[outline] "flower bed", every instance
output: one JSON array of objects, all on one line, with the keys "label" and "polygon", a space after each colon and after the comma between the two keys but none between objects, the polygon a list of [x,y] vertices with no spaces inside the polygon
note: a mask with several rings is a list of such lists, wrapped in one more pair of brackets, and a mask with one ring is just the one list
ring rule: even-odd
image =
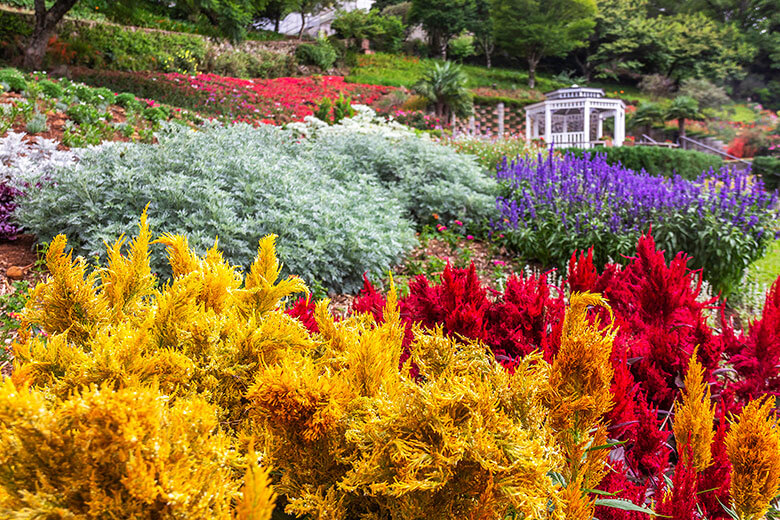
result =
[{"label": "flower bed", "polygon": [[608,165],[604,156],[578,158],[571,154],[559,158],[551,153],[548,157],[522,158],[499,167],[498,177],[505,185],[505,194],[496,201],[502,217],[495,225],[507,237],[508,245],[528,259],[537,259],[545,265],[565,265],[572,250],[593,247],[598,264],[629,254],[638,236],[652,227],[660,248],[669,252],[681,249],[693,257],[693,266],[704,268],[705,275],[717,289],[728,291],[740,280],[746,267],[763,254],[776,232],[777,196],[766,192],[761,181],[724,168],[710,177],[704,172],[695,182],[676,177],[667,179],[628,170],[619,165]]},{"label": "flower bed", "polygon": [[[465,269],[447,267],[437,284],[420,275],[409,285],[409,294],[398,302],[406,333],[404,346],[412,349],[415,328],[440,329],[450,336],[479,340],[490,347],[499,361],[511,371],[536,352],[552,363],[561,356],[561,339],[566,336],[566,302],[575,292],[598,291],[610,302],[611,310],[594,310],[592,315],[607,324],[614,317],[611,391],[614,407],[604,416],[608,433],[614,441],[611,466],[598,489],[642,506],[655,501],[659,513],[672,514],[664,489],[680,498],[686,488],[690,492],[685,507],[706,512],[705,518],[730,518],[720,505],[729,503],[729,474],[738,469],[726,458],[727,413],[737,414],[752,400],[780,396],[780,383],[775,368],[780,362],[780,277],[765,299],[763,313],[746,332],[736,333],[728,323],[720,332],[709,324],[708,316],[724,311],[721,303],[703,296],[698,274],[686,268],[689,259],[681,252],[668,264],[650,236],[641,237],[628,266],[609,264],[600,272],[594,266],[592,253],[571,256],[567,277],[560,288],[549,283],[549,275],[510,277],[502,294],[481,285],[473,267]],[[368,313],[381,324],[387,299],[366,280],[364,289],[352,305],[354,314]],[[310,319],[315,305],[300,302],[289,311],[316,332],[316,322]],[[602,508],[597,518],[632,519],[629,513]],[[690,431],[695,464],[679,462],[686,458],[684,445]],[[677,476],[672,486],[664,485],[664,478],[674,472]],[[681,394],[682,381],[688,393],[699,397],[687,398]],[[671,438],[677,439],[677,449],[672,449]],[[588,368],[578,375],[587,379]],[[698,411],[691,417],[691,406]]]},{"label": "flower bed", "polygon": [[[300,322],[285,313],[286,299],[307,289],[297,276],[280,279],[273,235],[260,238],[256,259],[245,273],[229,264],[216,247],[201,257],[190,250],[186,237],[166,234],[154,241],[167,247],[174,278],[165,284],[152,274],[148,260],[152,236],[144,215],[136,239],[114,241],[103,269],[91,272],[83,259],[70,256],[64,235],[53,239],[45,259],[52,276],[29,293],[13,374],[0,385],[0,453],[5,471],[0,483],[0,514],[91,516],[158,518],[269,519],[274,502],[266,478],[268,474],[289,515],[357,519],[367,514],[389,520],[416,518],[638,519],[647,515],[678,519],[762,518],[768,512],[780,486],[780,435],[769,397],[779,394],[775,367],[780,359],[780,286],[767,295],[763,317],[742,334],[710,329],[698,286],[681,253],[668,265],[649,237],[642,237],[631,265],[596,270],[589,254],[572,259],[566,299],[542,277],[513,278],[496,300],[488,298],[470,270],[447,269],[438,285],[419,277],[408,297],[400,298],[392,286],[385,298],[368,285],[353,314],[338,321],[328,310],[328,301],[299,303]],[[504,366],[481,342],[488,342]]]},{"label": "flower bed", "polygon": [[393,89],[392,87],[346,83],[341,76],[315,76],[299,78],[290,77],[266,80],[246,80],[209,74],[191,76],[173,73],[136,73],[86,70],[74,70],[74,75],[83,81],[130,92],[184,108],[188,108],[207,114],[221,117],[229,121],[259,122],[278,124],[302,120],[306,115],[311,115],[318,102],[325,97],[334,100],[342,96],[351,98],[354,103],[370,105]]}]

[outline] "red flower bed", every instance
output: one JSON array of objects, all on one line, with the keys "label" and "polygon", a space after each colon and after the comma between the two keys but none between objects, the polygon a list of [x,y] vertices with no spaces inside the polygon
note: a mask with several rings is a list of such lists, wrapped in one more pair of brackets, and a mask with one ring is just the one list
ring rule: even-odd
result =
[{"label": "red flower bed", "polygon": [[342,96],[351,98],[353,103],[371,105],[381,97],[395,89],[394,87],[346,83],[342,76],[318,76],[294,78],[260,79],[247,80],[208,74],[193,76],[171,73],[97,71],[78,69],[74,71],[74,79],[109,87],[119,92],[126,91],[172,105],[194,110],[203,114],[223,117],[232,121],[259,122],[278,124],[302,120],[305,116],[310,115],[323,98],[335,100]]},{"label": "red flower bed", "polygon": [[[728,518],[719,503],[728,501],[730,466],[725,454],[726,414],[739,412],[748,401],[763,396],[780,396],[780,378],[776,368],[780,363],[780,277],[767,296],[762,319],[753,323],[747,331],[737,334],[728,324],[719,333],[708,322],[709,309],[724,310],[715,300],[704,301],[695,273],[687,268],[688,258],[680,252],[668,263],[650,235],[640,238],[636,254],[625,267],[609,264],[600,273],[594,266],[591,253],[572,256],[566,283],[570,291],[600,292],[610,303],[618,330],[611,358],[614,370],[612,389],[614,408],[605,417],[610,437],[622,443],[610,453],[612,469],[600,485],[600,489],[642,505],[647,495],[654,497],[660,512],[675,518],[692,518],[699,507],[709,519]],[[410,283],[408,296],[399,301],[401,315],[407,323],[407,347],[412,339],[411,330],[414,323],[427,327],[441,326],[446,333],[481,340],[492,349],[499,361],[511,370],[516,360],[534,350],[540,350],[548,361],[554,360],[560,343],[565,307],[562,291],[548,283],[546,276],[511,277],[503,294],[481,286],[473,266],[469,269],[446,268],[437,284],[420,275]],[[701,472],[678,462],[680,454],[675,452],[672,419],[693,351],[701,364],[716,407],[711,464]],[[381,321],[385,298],[367,282],[352,312],[369,312]],[[627,520],[642,517],[627,511],[600,508],[598,517]],[[302,302],[288,312],[303,319],[311,329],[310,308]],[[665,479],[675,466],[673,493],[665,493]],[[600,323],[610,323],[607,309],[593,310],[604,314]]]},{"label": "red flower bed", "polygon": [[284,122],[301,120],[312,112],[322,98],[336,99],[340,96],[350,97],[354,103],[370,105],[394,88],[390,87],[345,83],[343,76],[320,76],[295,78],[289,77],[265,80],[246,80],[219,76],[212,74],[204,74],[193,77],[179,74],[164,74],[164,79],[182,88],[187,88],[207,93],[206,106],[212,106],[224,114],[226,110],[236,120],[254,121],[261,119],[267,122]]}]

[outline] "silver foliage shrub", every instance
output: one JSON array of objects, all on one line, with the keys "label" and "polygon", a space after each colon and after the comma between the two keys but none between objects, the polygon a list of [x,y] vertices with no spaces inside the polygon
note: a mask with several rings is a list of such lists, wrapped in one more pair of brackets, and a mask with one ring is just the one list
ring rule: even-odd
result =
[{"label": "silver foliage shrub", "polygon": [[[191,244],[201,252],[211,246],[218,235],[220,247],[233,264],[248,266],[256,253],[258,239],[269,233],[279,234],[279,253],[288,271],[335,290],[354,291],[360,287],[363,271],[379,275],[396,262],[414,243],[413,228],[389,192],[369,180],[344,183],[324,173],[319,163],[300,151],[291,134],[274,127],[253,128],[247,125],[212,127],[197,132],[173,126],[160,133],[158,145],[111,143],[82,151],[79,164],[58,170],[55,182],[43,182],[40,190],[29,190],[17,209],[16,218],[41,240],[48,240],[59,233],[66,233],[77,254],[90,258],[104,255],[103,242],[122,233],[132,233],[143,208],[149,203],[149,221],[155,233],[172,232],[188,234]],[[168,274],[162,246],[153,250],[153,267],[158,273]],[[38,182],[32,175],[25,182]]]},{"label": "silver foliage shrub", "polygon": [[64,151],[58,150],[56,141],[36,136],[33,141],[27,141],[23,138],[27,134],[10,131],[5,137],[0,138],[0,180],[10,180],[16,184],[16,180],[22,176],[39,177],[49,174],[58,168],[72,164],[78,155],[73,151]]},{"label": "silver foliage shrub", "polygon": [[453,149],[413,136],[390,138],[375,134],[362,135],[326,134],[317,138],[306,141],[315,155],[324,157],[330,155],[339,157],[339,161],[325,162],[324,167],[332,167],[330,174],[347,182],[357,182],[361,174],[368,174],[377,183],[387,188],[401,204],[407,215],[419,223],[430,222],[432,213],[436,213],[446,220],[458,219],[475,221],[488,220],[495,210],[496,182],[486,174],[472,155],[456,153]]},{"label": "silver foliage shrub", "polygon": [[[59,233],[66,233],[77,253],[89,258],[104,255],[103,241],[133,231],[141,211],[149,203],[149,220],[155,232],[187,233],[193,246],[203,252],[219,236],[219,245],[233,264],[248,266],[255,255],[258,239],[269,232],[279,235],[279,252],[288,272],[299,274],[310,282],[317,279],[328,289],[351,292],[359,289],[364,271],[374,276],[384,274],[415,244],[413,228],[436,212],[446,218],[486,220],[493,209],[495,182],[483,173],[472,158],[418,137],[406,137],[337,133],[302,139],[291,131],[265,125],[257,128],[242,124],[225,127],[210,124],[198,132],[175,125],[166,126],[158,135],[158,145],[111,143],[79,151],[80,163],[58,170],[52,182],[33,173],[23,180],[29,185],[41,185],[40,190],[29,190],[17,208],[16,219],[45,242]],[[153,265],[159,274],[168,274],[162,247],[153,252]]]}]

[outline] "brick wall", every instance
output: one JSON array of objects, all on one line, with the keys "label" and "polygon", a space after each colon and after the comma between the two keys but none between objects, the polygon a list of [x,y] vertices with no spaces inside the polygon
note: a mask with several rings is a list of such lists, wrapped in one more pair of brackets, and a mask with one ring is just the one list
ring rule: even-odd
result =
[{"label": "brick wall", "polygon": [[[485,135],[497,135],[499,128],[498,116],[499,110],[497,105],[487,104],[474,104],[474,129],[475,133]],[[504,133],[508,135],[524,134],[525,114],[522,108],[509,105],[504,105]],[[467,133],[471,131],[468,119],[457,120],[457,131]]]}]

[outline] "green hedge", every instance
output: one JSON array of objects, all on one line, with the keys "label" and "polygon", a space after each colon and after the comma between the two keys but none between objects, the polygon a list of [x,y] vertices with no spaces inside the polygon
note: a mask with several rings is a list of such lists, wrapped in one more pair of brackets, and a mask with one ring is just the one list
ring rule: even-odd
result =
[{"label": "green hedge", "polygon": [[621,163],[624,167],[637,171],[645,170],[648,174],[670,176],[676,174],[686,179],[694,179],[700,176],[703,171],[717,170],[723,166],[723,160],[717,156],[696,151],[644,146],[624,146],[622,147],[601,147],[587,150],[572,148],[563,150],[572,152],[581,157],[583,153],[596,154],[606,154],[606,159],[609,164]]},{"label": "green hedge", "polygon": [[767,190],[775,190],[780,188],[780,157],[758,156],[753,159],[752,166],[752,171],[763,179]]},{"label": "green hedge", "polygon": [[523,99],[512,98],[503,96],[485,96],[473,94],[473,101],[475,104],[490,105],[496,105],[503,102],[505,105],[523,108],[528,105],[539,102],[538,99],[523,98]]},{"label": "green hedge", "polygon": [[[44,64],[48,69],[62,64],[101,70],[184,72],[204,71],[235,75],[237,77],[277,77],[290,75],[295,72],[294,59],[286,54],[269,51],[260,51],[252,53],[237,50],[217,56],[209,56],[208,50],[212,46],[207,38],[201,35],[134,28],[108,23],[67,18],[58,28],[58,43],[49,49]],[[18,58],[23,51],[24,43],[32,32],[33,18],[32,14],[7,11],[0,9],[0,57],[10,60]]]},{"label": "green hedge", "polygon": [[125,27],[106,24],[87,24],[74,21],[67,21],[60,32],[60,37],[76,54],[76,63],[94,68],[135,71],[146,70],[164,70],[184,67],[183,58],[188,55],[200,69],[204,65],[207,43],[203,38],[195,35],[129,29]]}]

